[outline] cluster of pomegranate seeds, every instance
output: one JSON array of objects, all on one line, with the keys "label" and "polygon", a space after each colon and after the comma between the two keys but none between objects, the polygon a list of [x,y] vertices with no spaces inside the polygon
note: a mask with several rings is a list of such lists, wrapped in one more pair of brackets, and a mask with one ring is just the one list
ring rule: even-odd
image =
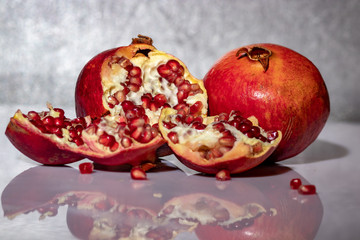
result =
[{"label": "cluster of pomegranate seeds", "polygon": [[147,143],[149,142],[159,135],[159,132],[157,124],[151,126],[148,118],[143,107],[141,106],[135,105],[130,101],[126,100],[121,103],[124,110],[125,116],[117,116],[114,123],[112,127],[106,122],[107,115],[102,119],[98,119],[97,121],[93,121],[86,131],[89,133],[98,135],[98,143],[102,144],[103,146],[108,147],[110,151],[116,151],[120,146],[124,148],[129,148],[134,142],[134,140],[140,143]]},{"label": "cluster of pomegranate seeds", "polygon": [[84,143],[81,137],[82,132],[86,127],[86,123],[85,119],[81,117],[77,118],[71,120],[65,117],[63,109],[58,108],[53,108],[52,110],[39,113],[33,111],[29,111],[27,115],[25,115],[33,125],[37,127],[42,133],[50,134],[54,134],[59,138],[63,138],[63,129],[67,129],[69,132],[69,141],[75,143],[79,146],[83,145]]},{"label": "cluster of pomegranate seeds", "polygon": [[[225,113],[221,114],[214,119],[214,122],[208,125],[204,124],[201,116],[194,116],[191,109],[193,108],[193,112],[197,112],[196,103],[190,107],[183,106],[180,110],[177,111],[177,115],[173,119],[175,120],[163,121],[164,127],[170,130],[178,126],[187,127],[198,130],[221,132],[221,134],[215,147],[208,147],[204,146],[198,149],[198,151],[203,158],[208,159],[220,158],[227,152],[231,150],[237,140],[229,126],[230,124],[249,138],[255,138],[265,143],[270,142],[277,138],[278,136],[277,132],[273,132],[263,133],[259,127],[254,125],[250,120],[242,117],[238,111],[233,111],[230,115]],[[179,143],[179,134],[181,134],[177,129],[170,131],[166,136],[175,144]],[[260,143],[252,145],[252,152],[255,154],[262,151],[262,144]],[[192,131],[185,131],[185,135],[191,135]],[[263,135],[266,134],[266,137]]]},{"label": "cluster of pomegranate seeds", "polygon": [[308,184],[310,185],[303,185],[301,179],[297,178],[290,180],[290,188],[296,190],[301,194],[308,195],[312,194],[316,194],[316,186],[314,185]]},{"label": "cluster of pomegranate seeds", "polygon": [[81,174],[91,174],[93,171],[94,167],[92,163],[90,162],[85,162],[80,164],[79,165],[79,170]]}]

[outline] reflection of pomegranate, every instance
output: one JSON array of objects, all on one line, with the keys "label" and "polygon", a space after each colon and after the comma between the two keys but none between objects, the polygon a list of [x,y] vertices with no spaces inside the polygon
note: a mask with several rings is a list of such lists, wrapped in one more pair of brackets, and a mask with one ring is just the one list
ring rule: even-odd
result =
[{"label": "reflection of pomegranate", "polygon": [[[221,195],[225,196],[227,191],[232,191],[232,198],[234,203],[243,203],[244,199],[236,201],[236,197],[247,198],[243,195],[247,195],[248,202],[254,202],[266,206],[267,212],[256,217],[227,227],[220,224],[203,224],[198,226],[195,231],[199,239],[209,240],[222,239],[240,240],[251,239],[289,239],[300,240],[314,239],[320,225],[323,213],[322,203],[317,195],[301,195],[295,190],[290,189],[288,184],[290,179],[297,178],[301,178],[304,183],[308,182],[295,172],[285,168],[274,166],[261,166],[246,172],[246,176],[251,178],[244,178],[243,183],[249,183],[248,188],[231,188],[231,185],[234,181],[227,182],[229,185],[219,189],[217,196]],[[260,190],[264,198],[255,198],[254,193]],[[279,171],[279,175],[271,176],[267,176],[269,173],[273,173]],[[266,181],[264,177],[261,175],[266,175]],[[203,186],[204,190],[208,188]]]},{"label": "reflection of pomegranate", "polygon": [[324,82],[317,68],[305,57],[287,48],[272,44],[256,44],[233,50],[222,57],[217,62],[204,77],[204,81],[209,97],[209,106],[210,114],[214,115],[224,112],[229,112],[233,110],[238,110],[247,117],[245,114],[256,116],[264,129],[277,129],[283,132],[283,138],[279,146],[270,158],[275,161],[283,160],[296,155],[302,151],[317,138],[329,115],[329,96]]},{"label": "reflection of pomegranate", "polygon": [[264,131],[258,124],[257,119],[253,117],[248,119],[241,117],[238,112],[233,112],[216,116],[204,118],[191,115],[183,114],[171,108],[164,109],[160,117],[159,128],[164,138],[179,160],[192,169],[205,173],[216,174],[219,180],[225,180],[229,179],[228,174],[243,172],[256,166],[263,162],[275,149],[281,139],[281,132],[277,131]]},{"label": "reflection of pomegranate", "polygon": [[[314,239],[322,217],[322,205],[317,195],[303,195],[289,188],[289,179],[300,178],[304,184],[309,184],[301,176],[287,168],[276,166],[260,166],[243,173],[241,178],[233,177],[233,181],[219,182],[207,177],[194,175],[189,177],[179,171],[159,171],[150,176],[149,181],[134,181],[124,172],[108,172],[98,171],[90,175],[80,175],[76,169],[65,167],[38,166],[22,173],[13,179],[5,188],[1,196],[2,206],[6,217],[11,219],[20,214],[25,214],[36,211],[40,214],[40,218],[51,217],[58,217],[57,212],[58,208],[66,205],[68,209],[66,219],[69,229],[73,235],[81,239],[95,238],[128,237],[148,239],[172,239],[178,232],[195,232],[200,239]],[[91,177],[91,182],[83,181],[82,177]]]}]

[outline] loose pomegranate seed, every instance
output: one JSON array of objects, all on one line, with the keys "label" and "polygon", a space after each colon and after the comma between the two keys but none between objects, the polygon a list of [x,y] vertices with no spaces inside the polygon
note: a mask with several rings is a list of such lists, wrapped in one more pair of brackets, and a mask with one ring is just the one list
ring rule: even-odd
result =
[{"label": "loose pomegranate seed", "polygon": [[231,179],[230,172],[227,170],[220,170],[216,175],[216,179],[220,181],[226,181]]},{"label": "loose pomegranate seed", "polygon": [[302,183],[301,179],[297,178],[293,179],[290,181],[290,188],[293,189],[298,189],[302,184]]},{"label": "loose pomegranate seed", "polygon": [[79,169],[81,174],[89,174],[93,172],[94,167],[92,163],[90,162],[85,162],[80,164],[79,165]]},{"label": "loose pomegranate seed", "polygon": [[301,194],[308,195],[312,194],[316,194],[316,189],[315,185],[302,185],[298,188],[298,192]]},{"label": "loose pomegranate seed", "polygon": [[175,144],[179,143],[178,134],[175,132],[171,132],[167,134],[167,137]]},{"label": "loose pomegranate seed", "polygon": [[131,178],[135,180],[146,180],[147,178],[146,172],[144,170],[139,167],[133,167],[131,170]]}]

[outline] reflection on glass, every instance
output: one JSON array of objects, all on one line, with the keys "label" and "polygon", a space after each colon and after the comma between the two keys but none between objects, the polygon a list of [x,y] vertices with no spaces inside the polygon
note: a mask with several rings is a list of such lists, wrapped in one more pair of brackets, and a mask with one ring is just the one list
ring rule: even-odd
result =
[{"label": "reflection on glass", "polygon": [[301,195],[295,190],[290,190],[289,183],[292,178],[301,178],[305,184],[306,180],[287,167],[276,166],[262,166],[241,175],[233,177],[231,181],[220,182],[211,177],[195,175],[187,177],[182,171],[166,169],[148,173],[149,180],[143,181],[130,180],[129,173],[97,171],[89,175],[80,175],[78,170],[68,167],[50,167],[40,166],[29,169],[16,177],[7,185],[2,194],[2,206],[6,217],[11,220],[18,215],[37,212],[39,218],[56,217],[59,207],[67,207],[66,222],[71,233],[78,239],[176,239],[177,235],[188,232],[200,239],[314,239],[323,216],[323,208],[318,195]]}]

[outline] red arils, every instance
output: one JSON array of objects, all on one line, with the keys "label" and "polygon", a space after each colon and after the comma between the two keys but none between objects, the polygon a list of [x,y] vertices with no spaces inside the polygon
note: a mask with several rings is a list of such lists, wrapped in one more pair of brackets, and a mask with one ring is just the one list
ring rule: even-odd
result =
[{"label": "red arils", "polygon": [[301,179],[297,178],[294,179],[293,178],[290,182],[290,185],[291,189],[298,189],[302,184],[302,183]]},{"label": "red arils", "polygon": [[80,164],[79,165],[79,169],[81,174],[89,174],[93,172],[94,167],[92,163],[90,162],[85,162]]},{"label": "red arils", "polygon": [[307,184],[309,185],[303,185],[301,179],[297,178],[290,180],[290,188],[296,190],[301,194],[308,195],[312,194],[316,194],[316,189],[315,185]]},{"label": "red arils", "polygon": [[141,168],[139,167],[133,167],[131,170],[131,178],[135,180],[146,180],[147,178],[146,172]]},{"label": "red arils", "polygon": [[167,135],[170,140],[175,144],[179,143],[178,134],[175,132],[169,132],[171,133],[167,133],[169,134]]},{"label": "red arils", "polygon": [[230,172],[227,170],[220,170],[216,175],[216,179],[220,181],[226,181],[231,179]]},{"label": "red arils", "polygon": [[312,194],[316,194],[316,189],[315,185],[301,185],[298,190],[300,194],[308,195]]}]

